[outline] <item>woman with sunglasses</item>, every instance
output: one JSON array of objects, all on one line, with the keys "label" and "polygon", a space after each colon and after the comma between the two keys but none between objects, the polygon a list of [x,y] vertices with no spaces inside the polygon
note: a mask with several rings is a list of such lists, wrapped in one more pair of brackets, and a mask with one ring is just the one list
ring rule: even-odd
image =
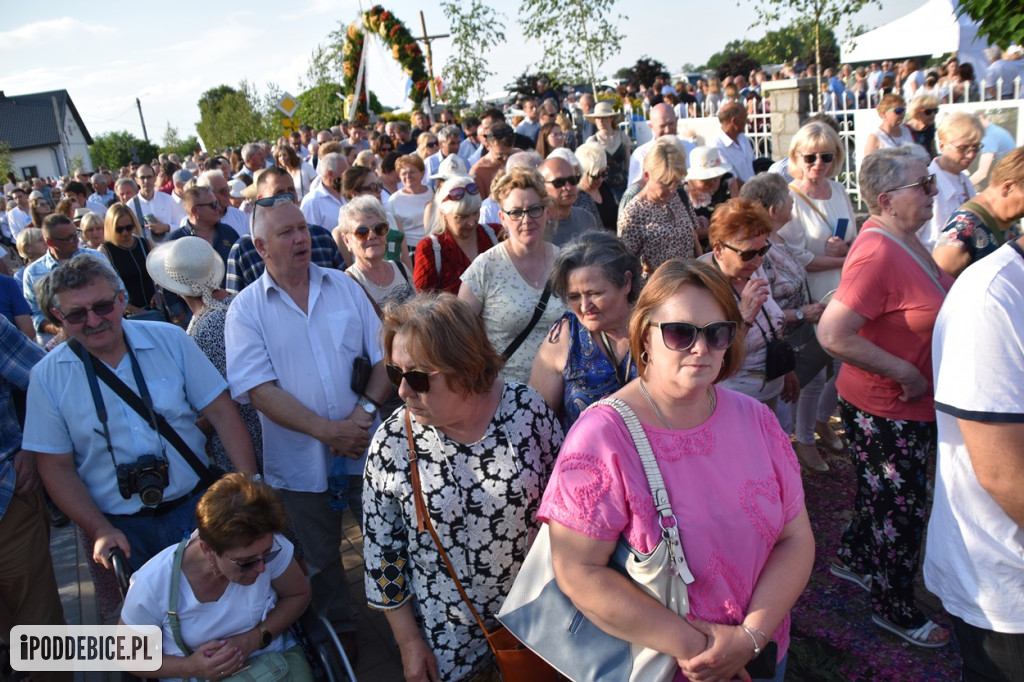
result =
[{"label": "woman with sunglasses", "polygon": [[[294,547],[282,534],[287,527],[287,515],[280,496],[267,484],[240,473],[231,473],[214,483],[200,498],[195,513],[197,530],[181,543],[162,550],[134,574],[121,611],[121,623],[131,626],[154,625],[162,630],[162,662],[159,670],[134,673],[146,677],[219,680],[258,663],[259,656],[272,656],[287,668],[286,680],[307,682],[313,679],[304,651],[287,630],[308,607],[311,592],[302,571],[293,556]],[[171,623],[168,611],[177,613],[177,628]]]},{"label": "woman with sunglasses", "polygon": [[908,126],[904,124],[904,118],[906,111],[906,102],[899,94],[890,93],[882,97],[877,106],[877,111],[881,121],[877,129],[869,133],[866,139],[864,157],[881,148],[893,148],[912,144],[916,144],[912,132]]},{"label": "woman with sunglasses", "polygon": [[554,149],[565,147],[565,135],[560,125],[556,122],[552,120],[542,125],[538,134],[536,148],[536,150],[540,155],[545,160]]},{"label": "woman with sunglasses", "polygon": [[937,131],[939,154],[932,159],[928,169],[935,176],[937,193],[933,201],[933,216],[921,230],[918,236],[927,251],[932,252],[951,215],[961,206],[973,198],[976,192],[967,170],[978,155],[984,131],[977,119],[965,112],[952,112],[945,115]]},{"label": "woman with sunglasses", "polygon": [[954,278],[938,268],[917,237],[917,231],[931,218],[935,179],[928,171],[929,158],[917,145],[904,148],[878,150],[864,160],[858,174],[861,193],[872,213],[849,252],[838,289],[818,323],[818,339],[827,352],[844,361],[837,380],[840,412],[850,446],[858,484],[852,517],[829,571],[871,593],[873,623],[913,645],[932,649],[949,643],[950,633],[929,619],[914,602],[914,584],[928,508],[927,471],[935,439],[931,346],[934,322]]},{"label": "woman with sunglasses", "polygon": [[[844,147],[833,127],[821,122],[809,122],[799,129],[790,144],[788,169],[795,180],[789,185],[793,201],[792,218],[778,231],[805,269],[811,302],[823,302],[837,288],[848,249],[857,234],[856,216],[850,199],[843,185],[834,179],[844,164]],[[797,406],[796,435],[798,443],[814,446],[816,432],[826,450],[838,451],[844,448],[843,442],[829,424],[839,400],[834,384],[839,365],[834,362],[834,372],[824,370],[802,388]],[[822,470],[823,459],[819,462],[812,456],[811,448],[800,448],[805,460],[813,470]]]},{"label": "woman with sunglasses", "polygon": [[618,212],[618,204],[608,180],[609,175],[608,158],[603,148],[599,145],[592,142],[588,142],[579,146],[575,153],[581,168],[581,180],[579,186],[580,194],[586,194],[592,198],[597,209],[600,223],[607,230],[612,232],[616,231]]},{"label": "woman with sunglasses", "polygon": [[[813,565],[814,541],[805,508],[799,471],[788,440],[768,407],[718,385],[741,366],[745,349],[738,331],[743,319],[728,281],[711,264],[673,259],[660,266],[644,287],[630,322],[629,338],[639,377],[611,396],[626,403],[639,419],[654,451],[674,514],[682,528],[682,548],[695,581],[688,586],[691,621],[670,611],[607,565],[620,537],[639,553],[651,553],[663,537],[658,516],[635,444],[617,411],[604,405],[585,410],[566,437],[537,517],[549,525],[554,571],[560,587],[591,622],[614,636],[675,657],[689,680],[733,680],[770,640],[778,644],[776,681],[784,678],[789,635],[789,611],[805,587]],[[751,507],[755,488],[758,502]]]},{"label": "woman with sunglasses", "polygon": [[389,221],[395,228],[403,233],[409,250],[413,250],[425,236],[424,216],[426,207],[433,199],[433,195],[424,183],[425,165],[423,159],[414,154],[400,157],[395,165],[402,183],[402,188],[390,196],[387,205],[387,213]]},{"label": "woman with sunglasses", "polygon": [[936,133],[936,118],[939,108],[939,99],[933,94],[920,94],[911,100],[908,106],[906,126],[910,130],[913,141],[924,148],[933,159],[936,155],[935,137]]},{"label": "woman with sunglasses", "polygon": [[159,304],[156,286],[146,267],[146,261],[149,253],[154,249],[154,244],[143,235],[134,211],[124,203],[114,203],[108,208],[104,222],[104,242],[99,251],[105,255],[121,279],[127,293],[126,312],[134,315]]},{"label": "woman with sunglasses", "polygon": [[[340,180],[341,188],[341,193],[346,202],[358,196],[371,196],[377,199],[383,206],[387,207],[387,198],[383,197],[384,187],[382,180],[373,170],[360,166],[352,166],[343,173]],[[412,258],[406,244],[405,234],[392,224],[385,238],[385,260],[400,262],[409,273],[413,270]],[[334,240],[343,254],[348,253],[348,248],[345,242],[344,236],[339,225],[331,232]]]},{"label": "woman with sunglasses", "polygon": [[41,192],[37,190],[33,190],[30,195],[29,214],[31,218],[31,225],[37,227],[41,227],[46,216],[53,212],[53,207]]},{"label": "woman with sunglasses", "polygon": [[438,138],[434,133],[428,132],[423,132],[418,136],[416,153],[425,164],[428,158],[438,152],[440,145]]},{"label": "woman with sunglasses", "polygon": [[680,184],[686,177],[686,157],[676,139],[672,138],[657,141],[643,160],[643,186],[634,199],[621,209],[617,225],[618,235],[630,250],[640,258],[644,278],[649,277],[663,262],[675,258],[689,259],[701,255],[696,234],[698,225],[696,216],[691,206],[683,204],[678,192]]},{"label": "woman with sunglasses", "polygon": [[353,254],[354,262],[345,272],[359,283],[381,310],[391,303],[401,303],[416,294],[412,282],[412,272],[401,263],[385,259],[386,239],[389,229],[386,213],[378,200],[373,196],[363,195],[352,198],[339,210],[339,224],[336,229],[341,234],[347,249]]},{"label": "woman with sunglasses", "polygon": [[1012,236],[1012,226],[1024,216],[1024,147],[1019,147],[1007,154],[995,165],[988,186],[971,200],[965,203],[952,213],[938,239],[931,256],[943,270],[956,277],[973,262],[990,254]]},{"label": "woman with sunglasses", "polygon": [[489,629],[497,625],[496,617],[535,535],[537,507],[563,435],[552,411],[537,392],[525,385],[505,382],[498,376],[503,360],[489,340],[482,319],[467,305],[447,292],[422,294],[386,311],[382,328],[387,373],[405,403],[375,432],[363,476],[365,588],[369,607],[384,611],[399,647],[406,680],[459,682],[497,678],[489,645],[440,558],[430,533],[417,531],[428,518],[474,608]]},{"label": "woman with sunglasses", "polygon": [[418,292],[443,290],[457,295],[461,284],[461,275],[478,256],[497,244],[498,240],[492,227],[480,224],[481,198],[479,188],[472,177],[465,175],[456,175],[443,182],[435,196],[433,216],[429,234],[417,247],[415,260],[414,281]]},{"label": "woman with sunglasses", "polygon": [[713,215],[709,231],[711,250],[699,259],[714,266],[727,277],[744,321],[739,333],[744,340],[745,355],[741,364],[733,374],[722,382],[723,386],[752,397],[774,408],[778,397],[789,403],[796,400],[800,385],[792,372],[769,378],[768,345],[782,338],[786,322],[785,314],[773,298],[771,288],[763,268],[764,259],[772,244],[768,239],[773,230],[768,212],[760,205],[746,199],[735,198],[720,206]]}]

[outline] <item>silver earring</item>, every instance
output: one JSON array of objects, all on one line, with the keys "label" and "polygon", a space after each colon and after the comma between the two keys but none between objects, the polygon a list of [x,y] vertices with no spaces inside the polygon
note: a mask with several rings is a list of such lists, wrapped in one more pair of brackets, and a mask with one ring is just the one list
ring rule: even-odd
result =
[{"label": "silver earring", "polygon": [[649,355],[648,351],[645,350],[640,353],[640,358],[645,364],[649,364],[650,360],[649,359]]}]

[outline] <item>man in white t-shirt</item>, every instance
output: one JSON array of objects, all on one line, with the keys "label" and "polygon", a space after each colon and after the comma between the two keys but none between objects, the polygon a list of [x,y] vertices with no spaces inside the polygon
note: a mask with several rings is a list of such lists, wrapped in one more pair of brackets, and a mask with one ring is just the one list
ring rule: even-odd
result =
[{"label": "man in white t-shirt", "polygon": [[929,524],[923,572],[927,588],[939,597],[951,617],[962,654],[963,680],[1024,680],[1024,485],[1024,297],[1024,237],[1004,245],[963,272],[947,296],[935,324],[932,343],[938,447],[934,501]]},{"label": "man in white t-shirt", "polygon": [[713,143],[725,160],[732,168],[735,175],[741,184],[754,176],[753,163],[755,156],[753,145],[751,141],[744,133],[747,122],[747,111],[744,105],[737,102],[729,102],[720,108],[718,115],[721,126],[721,131],[715,139]]},{"label": "man in white t-shirt", "polygon": [[348,169],[348,163],[343,153],[330,153],[321,158],[318,167],[321,183],[304,197],[301,203],[301,210],[309,224],[319,225],[331,231],[338,225],[339,210],[345,203],[340,191],[340,182],[344,171]]}]

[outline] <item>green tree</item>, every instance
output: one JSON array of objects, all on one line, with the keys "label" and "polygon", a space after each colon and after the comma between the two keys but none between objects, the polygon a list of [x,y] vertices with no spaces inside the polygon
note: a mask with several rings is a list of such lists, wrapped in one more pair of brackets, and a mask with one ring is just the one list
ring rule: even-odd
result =
[{"label": "green tree", "polygon": [[1019,44],[1024,38],[1024,12],[1021,12],[1019,4],[1002,0],[957,0],[955,9],[959,16],[965,13],[978,23],[978,36],[985,38],[991,43],[998,45],[1004,49],[1015,43]]},{"label": "green tree", "polygon": [[0,177],[5,183],[8,172],[14,172],[16,176],[19,175],[14,165],[13,158],[9,142],[5,140],[0,140]]},{"label": "green tree", "polygon": [[440,3],[450,23],[451,52],[443,68],[443,77],[450,94],[447,99],[456,102],[467,102],[473,97],[479,103],[485,98],[484,81],[496,72],[490,70],[486,50],[480,47],[505,42],[504,25],[504,14],[484,4],[479,0],[449,0]]},{"label": "green tree", "polygon": [[668,71],[665,65],[659,61],[644,55],[631,67],[625,69],[621,69],[615,74],[617,78],[623,78],[628,80],[628,82],[638,89],[652,85],[657,75]]},{"label": "green tree", "polygon": [[173,154],[177,154],[181,157],[192,154],[198,146],[198,139],[194,134],[185,139],[181,139],[177,128],[173,126],[168,122],[162,140],[162,145],[159,149],[160,153]]},{"label": "green tree", "polygon": [[718,77],[722,79],[730,75],[746,75],[755,70],[759,69],[761,65],[760,61],[750,56],[748,52],[744,50],[732,51],[722,54],[721,60],[714,60],[718,55],[714,55],[712,59],[709,59],[708,68],[715,70]]},{"label": "green tree", "polygon": [[159,150],[154,144],[140,139],[126,131],[117,131],[94,136],[94,142],[89,149],[91,158],[94,165],[115,169],[128,164],[132,161],[146,163],[158,156]]},{"label": "green tree", "polygon": [[779,21],[783,15],[790,15],[802,19],[813,31],[813,38],[816,68],[819,97],[823,97],[822,76],[822,40],[825,31],[834,31],[843,23],[849,31],[852,27],[852,17],[863,8],[873,4],[881,9],[881,0],[753,0],[757,14],[758,20],[754,25],[769,25]]},{"label": "green tree", "polygon": [[343,89],[338,83],[324,82],[310,88],[299,94],[296,98],[300,105],[295,114],[302,123],[307,124],[317,130],[328,129],[332,126],[340,124],[343,119],[342,108]]},{"label": "green tree", "polygon": [[519,15],[525,38],[539,41],[543,50],[543,56],[538,66],[552,79],[570,83],[589,81],[596,91],[596,72],[610,58],[619,54],[621,39],[625,36],[617,29],[629,18],[614,12],[616,0],[520,0]]},{"label": "green tree", "polygon": [[237,89],[227,85],[222,85],[204,92],[199,100],[200,120],[196,125],[197,130],[208,149],[222,149],[229,146],[239,146],[248,142],[271,136],[275,133],[272,117],[267,114],[267,110],[252,85],[243,79]]}]

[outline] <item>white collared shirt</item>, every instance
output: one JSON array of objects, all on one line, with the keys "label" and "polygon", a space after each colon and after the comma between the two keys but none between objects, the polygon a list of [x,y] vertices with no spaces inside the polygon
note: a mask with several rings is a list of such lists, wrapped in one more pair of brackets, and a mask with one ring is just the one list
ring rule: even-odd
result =
[{"label": "white collared shirt", "polygon": [[[350,277],[339,271],[325,269],[311,263],[307,314],[276,284],[268,271],[237,295],[228,311],[225,332],[228,380],[233,398],[242,403],[249,403],[248,390],[267,382],[273,382],[320,416],[332,420],[343,420],[353,412],[358,397],[350,389],[353,360],[358,356],[367,356],[374,365],[383,358],[379,336],[380,322],[365,293]],[[327,476],[332,456],[327,445],[306,434],[286,429],[260,413],[263,435],[265,478],[271,486],[295,491],[322,492],[327,489]],[[364,460],[348,460],[350,474],[361,473]]]},{"label": "white collared shirt", "polygon": [[732,167],[734,175],[742,182],[746,182],[754,175],[753,164],[755,156],[752,142],[744,133],[740,133],[735,141],[720,130],[715,138],[713,146],[717,147],[725,162]]},{"label": "white collared shirt", "polygon": [[344,200],[337,198],[327,190],[322,183],[310,192],[303,198],[300,208],[308,224],[316,224],[332,232],[338,224],[338,216],[340,208],[345,204]]}]

